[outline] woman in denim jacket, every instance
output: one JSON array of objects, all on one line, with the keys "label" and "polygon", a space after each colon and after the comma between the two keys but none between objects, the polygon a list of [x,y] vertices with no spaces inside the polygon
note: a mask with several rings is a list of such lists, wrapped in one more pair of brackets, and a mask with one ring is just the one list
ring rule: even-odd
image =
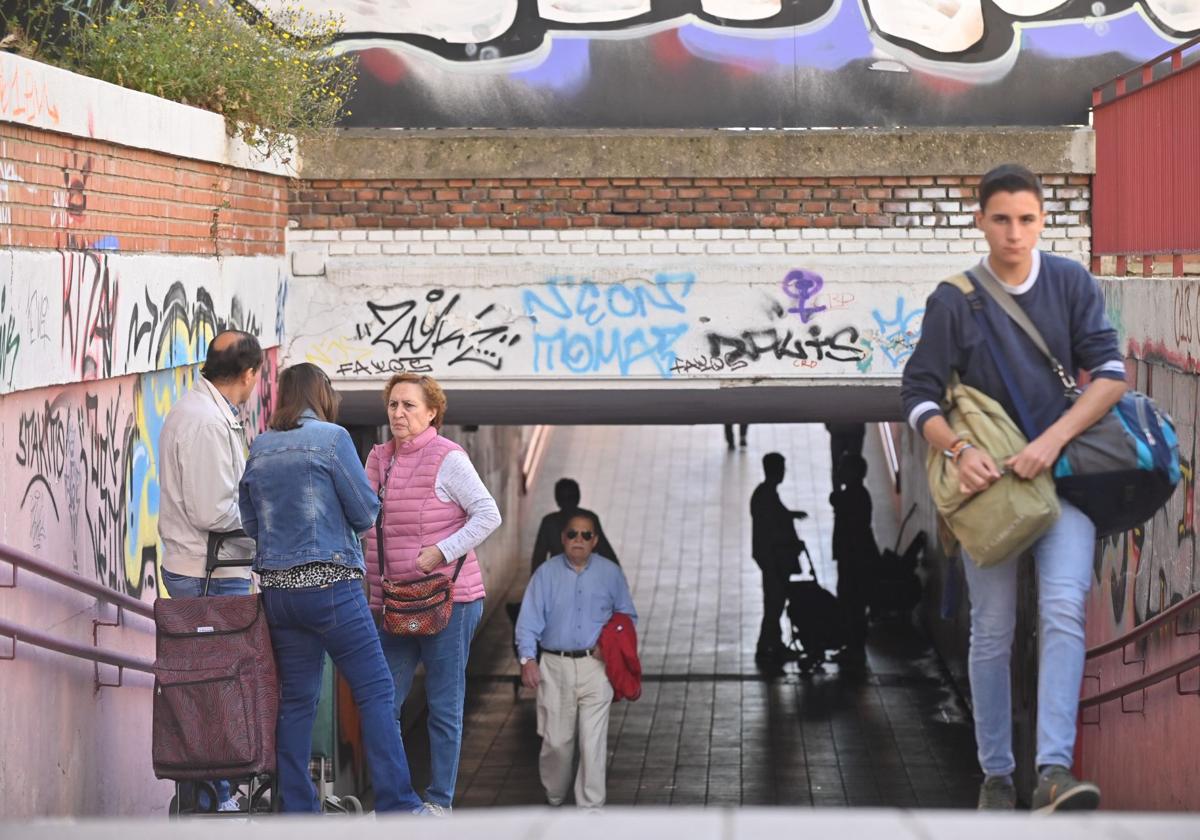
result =
[{"label": "woman in denim jacket", "polygon": [[276,733],[277,771],[283,812],[320,812],[320,805],[308,771],[312,733],[326,651],[350,685],[362,719],[364,749],[370,767],[377,811],[427,812],[413,788],[406,756],[394,715],[394,685],[363,590],[364,560],[357,534],[372,528],[380,506],[346,430],[335,423],[338,401],[327,376],[318,367],[303,362],[283,370],[278,378],[278,401],[267,431],[254,439],[240,489],[242,528],[257,541],[254,569],[259,572],[264,604],[278,668],[281,693]]}]

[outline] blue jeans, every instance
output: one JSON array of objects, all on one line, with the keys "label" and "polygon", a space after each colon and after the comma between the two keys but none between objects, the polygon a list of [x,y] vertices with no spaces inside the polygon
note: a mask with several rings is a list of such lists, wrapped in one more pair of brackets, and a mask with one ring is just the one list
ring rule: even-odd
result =
[{"label": "blue jeans", "polygon": [[[1076,727],[1076,719],[1085,658],[1084,626],[1086,599],[1091,586],[1095,540],[1095,527],[1085,514],[1060,498],[1062,512],[1058,521],[1032,547],[1038,581],[1039,654],[1037,719],[1037,765],[1057,764],[1072,766]],[[963,562],[971,604],[971,630],[969,666],[978,754],[981,767],[987,775],[1006,775],[1016,770],[1012,747],[1011,681],[1010,664],[1016,617],[1018,563],[1013,559],[983,570],[966,557]]]},{"label": "blue jeans", "polygon": [[295,589],[265,588],[263,601],[279,672],[280,701],[276,732],[277,772],[283,812],[321,812],[309,769],[313,726],[320,692],[324,655],[327,651],[350,686],[361,717],[364,749],[374,785],[376,811],[413,811],[423,804],[413,789],[403,744],[394,722],[394,688],[379,642],[379,637],[360,582],[352,579],[321,587]]},{"label": "blue jeans", "polygon": [[454,604],[448,626],[435,635],[406,637],[381,633],[381,642],[396,688],[394,713],[397,723],[401,717],[401,708],[410,691],[418,662],[424,662],[426,670],[426,688],[431,759],[431,779],[426,794],[429,801],[447,808],[452,806],[460,757],[466,684],[466,670],[471,640],[483,614],[483,598],[471,602]]},{"label": "blue jeans", "polygon": [[[204,590],[205,578],[181,575],[162,568],[162,580],[169,596],[173,598],[200,597]],[[245,595],[250,593],[250,581],[248,577],[221,578],[213,577],[208,592],[208,596]],[[203,788],[197,788],[190,783],[185,782],[180,785],[180,792],[185,798],[196,797],[198,810],[205,811],[214,809],[215,805],[207,801],[208,795]],[[219,803],[229,800],[232,786],[229,780],[212,780]]]}]

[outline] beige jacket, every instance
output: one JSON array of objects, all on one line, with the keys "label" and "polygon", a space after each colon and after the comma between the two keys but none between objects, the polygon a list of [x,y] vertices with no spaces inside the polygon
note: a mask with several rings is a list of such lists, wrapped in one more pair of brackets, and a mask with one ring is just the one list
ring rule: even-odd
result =
[{"label": "beige jacket", "polygon": [[[177,574],[198,577],[205,575],[208,532],[233,530],[241,527],[238,503],[240,481],[246,466],[246,443],[241,425],[223,395],[202,376],[198,376],[194,387],[173,406],[164,422],[158,444],[158,466],[160,485],[159,535],[163,546],[162,567]],[[218,568],[213,577],[249,577],[249,568]],[[230,548],[241,553],[246,545]],[[245,556],[253,555],[252,546]]]}]

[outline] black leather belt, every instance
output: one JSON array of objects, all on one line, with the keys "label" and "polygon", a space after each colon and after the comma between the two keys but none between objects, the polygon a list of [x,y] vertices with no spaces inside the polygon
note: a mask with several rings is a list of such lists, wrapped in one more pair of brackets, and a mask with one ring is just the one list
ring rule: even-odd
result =
[{"label": "black leather belt", "polygon": [[566,651],[562,651],[543,649],[541,653],[555,655],[568,658],[582,658],[590,656],[594,649],[589,649]]}]

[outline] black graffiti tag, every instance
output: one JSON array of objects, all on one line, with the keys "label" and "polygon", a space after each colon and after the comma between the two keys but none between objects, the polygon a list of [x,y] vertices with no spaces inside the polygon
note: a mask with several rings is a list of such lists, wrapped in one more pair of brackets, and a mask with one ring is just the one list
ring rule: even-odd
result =
[{"label": "black graffiti tag", "polygon": [[[425,295],[425,311],[418,312],[418,300],[412,299],[393,304],[366,303],[373,317],[384,328],[375,335],[376,325],[371,323],[359,324],[356,329],[356,339],[372,338],[372,345],[387,345],[396,356],[434,359],[444,350],[454,354],[447,364],[476,363],[497,371],[503,366],[502,351],[520,342],[520,336],[511,333],[507,325],[482,326],[466,331],[450,322],[449,317],[462,298],[456,293],[446,301],[446,291],[434,288]],[[479,324],[496,310],[494,305],[488,305],[471,319],[472,324]]]},{"label": "black graffiti tag", "polygon": [[856,363],[865,357],[866,351],[857,345],[860,335],[855,326],[846,326],[828,335],[823,335],[819,324],[808,328],[808,337],[795,335],[791,329],[780,330],[774,327],[756,330],[747,330],[735,335],[726,335],[715,332],[708,333],[709,355],[721,358],[730,366],[738,362],[755,362],[762,358],[772,356],[776,359],[811,360],[817,362],[825,360],[847,363]]}]

